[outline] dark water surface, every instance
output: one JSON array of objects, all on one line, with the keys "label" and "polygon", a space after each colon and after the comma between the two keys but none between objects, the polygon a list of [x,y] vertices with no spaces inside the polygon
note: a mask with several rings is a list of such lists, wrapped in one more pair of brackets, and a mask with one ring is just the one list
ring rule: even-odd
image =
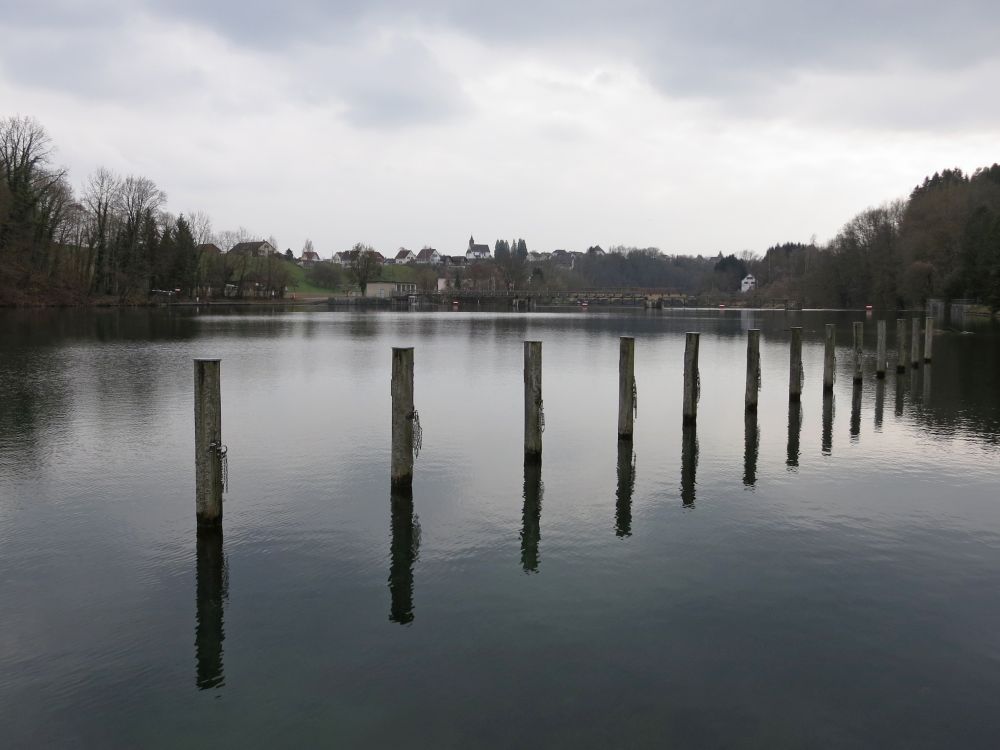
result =
[{"label": "dark water surface", "polygon": [[[871,356],[862,388],[851,388],[850,314],[690,311],[559,314],[280,312],[226,313],[162,310],[131,312],[0,312],[0,745],[119,747],[327,746],[350,747],[996,747],[1000,733],[1000,337],[992,324],[937,335],[932,366],[876,382]],[[223,428],[230,468],[223,543],[195,540],[192,357],[222,358]],[[389,364],[392,345],[416,346],[415,390],[424,436],[410,504],[389,492]],[[540,470],[522,468],[522,340],[544,341],[545,458]],[[633,451],[619,449],[616,434],[618,336],[635,335],[639,410]],[[700,415],[696,430],[681,430],[682,333],[702,330]],[[744,418],[745,329],[762,327],[763,386],[757,420]],[[800,409],[788,409],[788,325],[803,325],[805,382]],[[838,322],[838,378],[832,400],[822,396],[822,327]]]}]

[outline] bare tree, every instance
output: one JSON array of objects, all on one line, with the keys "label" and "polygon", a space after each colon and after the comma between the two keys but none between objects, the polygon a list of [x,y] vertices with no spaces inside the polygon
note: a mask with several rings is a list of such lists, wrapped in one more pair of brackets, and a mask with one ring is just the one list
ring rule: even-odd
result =
[{"label": "bare tree", "polygon": [[202,211],[196,211],[186,216],[191,232],[193,238],[196,245],[208,244],[213,242],[212,222],[210,216],[206,213]]}]

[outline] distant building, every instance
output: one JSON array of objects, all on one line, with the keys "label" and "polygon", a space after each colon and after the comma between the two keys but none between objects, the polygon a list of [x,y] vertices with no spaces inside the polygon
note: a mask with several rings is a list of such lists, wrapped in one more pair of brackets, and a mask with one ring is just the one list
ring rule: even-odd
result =
[{"label": "distant building", "polygon": [[405,248],[400,248],[393,260],[397,264],[413,262],[417,259],[417,255],[412,251]]},{"label": "distant building", "polygon": [[196,246],[195,250],[199,254],[221,255],[223,250],[213,243],[204,243]]},{"label": "distant building", "polygon": [[757,282],[754,276],[749,274],[741,280],[741,292],[745,293],[754,290],[756,287]]},{"label": "distant building", "polygon": [[473,237],[470,236],[468,249],[466,253],[466,258],[469,260],[477,260],[490,259],[492,256],[489,246],[485,244],[476,244]]},{"label": "distant building", "polygon": [[416,293],[417,287],[416,283],[410,282],[380,281],[372,281],[367,284],[364,296],[368,298],[389,298],[412,294]]},{"label": "distant building", "polygon": [[545,252],[531,251],[528,255],[528,262],[545,262],[551,259],[551,254]]},{"label": "distant building", "polygon": [[229,250],[229,254],[241,255],[245,255],[253,257],[266,257],[276,252],[275,248],[267,241],[252,241],[238,243]]},{"label": "distant building", "polygon": [[321,259],[318,253],[310,250],[311,251],[304,251],[297,264],[301,267],[307,268],[311,267],[321,260]]},{"label": "distant building", "polygon": [[430,248],[422,248],[417,255],[415,263],[428,264],[436,265],[441,263],[441,256],[436,249]]}]

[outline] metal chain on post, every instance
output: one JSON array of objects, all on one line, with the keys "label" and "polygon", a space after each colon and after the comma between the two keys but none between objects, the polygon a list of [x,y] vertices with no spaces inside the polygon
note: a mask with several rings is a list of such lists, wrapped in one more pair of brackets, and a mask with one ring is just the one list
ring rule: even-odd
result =
[{"label": "metal chain on post", "polygon": [[544,433],[545,429],[545,423],[544,402],[540,398],[539,403],[539,414],[540,432]]},{"label": "metal chain on post", "polygon": [[420,422],[419,413],[415,407],[411,418],[413,422],[413,437],[414,459],[418,458],[422,445],[422,427]]},{"label": "metal chain on post", "polygon": [[228,450],[227,446],[216,441],[214,441],[209,444],[208,450],[217,454],[220,460],[223,489],[224,494],[228,492]]},{"label": "metal chain on post", "polygon": [[696,392],[695,397],[696,403],[700,403],[701,387],[700,374],[700,370],[696,376]]},{"label": "metal chain on post", "polygon": [[759,363],[757,364],[755,375],[756,389],[759,393],[762,387],[762,380],[761,369]]},{"label": "metal chain on post", "polygon": [[637,385],[635,380],[633,377],[632,388],[632,395],[633,417],[634,419],[637,418],[638,410]]}]

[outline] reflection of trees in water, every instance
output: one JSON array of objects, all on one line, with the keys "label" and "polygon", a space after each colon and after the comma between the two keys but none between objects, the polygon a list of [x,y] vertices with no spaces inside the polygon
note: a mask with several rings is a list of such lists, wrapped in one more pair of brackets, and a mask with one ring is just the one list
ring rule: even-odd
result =
[{"label": "reflection of trees in water", "polygon": [[223,666],[224,614],[224,603],[228,596],[228,582],[227,567],[223,549],[223,535],[221,529],[199,533],[197,537],[196,558],[196,617],[195,640],[197,676],[196,685],[201,690],[221,687],[225,684]]},{"label": "reflection of trees in water", "polygon": [[393,490],[390,500],[391,508],[391,534],[389,584],[391,602],[389,620],[401,624],[408,624],[414,620],[413,588],[414,584],[414,565],[419,555],[420,531],[419,522],[414,512],[412,492],[404,490]]}]

